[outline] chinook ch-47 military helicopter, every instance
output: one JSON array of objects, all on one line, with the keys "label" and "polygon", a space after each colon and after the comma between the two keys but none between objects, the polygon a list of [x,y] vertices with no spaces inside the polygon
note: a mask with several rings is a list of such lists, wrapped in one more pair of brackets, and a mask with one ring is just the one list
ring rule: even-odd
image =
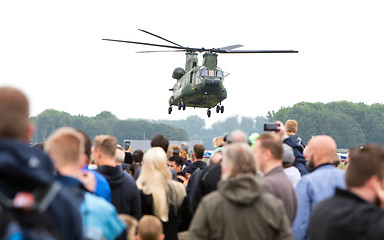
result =
[{"label": "chinook ch-47 military helicopter", "polygon": [[[186,58],[185,69],[178,67],[173,72],[172,77],[177,80],[173,88],[168,89],[174,93],[169,100],[169,104],[168,113],[171,114],[172,110],[172,106],[177,106],[179,110],[184,110],[188,107],[199,108],[207,108],[207,116],[211,117],[211,108],[216,108],[217,113],[224,113],[224,107],[221,102],[227,98],[227,93],[223,83],[224,78],[228,75],[222,69],[217,66],[217,61],[218,53],[223,54],[248,53],[298,53],[298,51],[290,50],[232,50],[244,46],[239,44],[218,48],[204,49],[206,48],[194,48],[186,47],[168,40],[145,30],[139,29],[138,30],[164,40],[173,45],[164,45],[148,43],[109,39],[102,39],[102,40],[136,44],[176,49],[175,50],[159,51],[141,51],[137,53],[166,52],[186,52]],[[202,66],[198,66],[198,53],[204,52],[203,57],[203,62]]]}]

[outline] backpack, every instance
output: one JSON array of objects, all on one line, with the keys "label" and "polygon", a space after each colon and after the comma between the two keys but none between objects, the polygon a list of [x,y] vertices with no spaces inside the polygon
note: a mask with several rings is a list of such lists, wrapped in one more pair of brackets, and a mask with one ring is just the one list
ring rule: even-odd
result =
[{"label": "backpack", "polygon": [[60,183],[53,183],[51,185],[40,187],[31,193],[27,192],[21,192],[17,193],[14,199],[9,199],[0,192],[0,240],[56,240],[61,238],[57,228],[52,221],[46,210],[47,210],[61,188]]}]

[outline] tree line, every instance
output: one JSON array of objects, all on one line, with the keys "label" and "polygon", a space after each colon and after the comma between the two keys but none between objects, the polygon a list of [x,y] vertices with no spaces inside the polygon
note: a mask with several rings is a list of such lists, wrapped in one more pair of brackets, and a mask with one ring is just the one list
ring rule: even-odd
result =
[{"label": "tree line", "polygon": [[33,138],[34,142],[42,142],[56,129],[62,126],[70,126],[85,132],[92,138],[100,134],[109,134],[115,136],[121,144],[124,139],[149,140],[157,134],[162,134],[171,140],[202,140],[207,149],[213,149],[213,137],[222,136],[233,130],[240,129],[249,135],[255,132],[262,133],[264,123],[279,120],[284,122],[289,119],[294,119],[298,122],[299,128],[297,135],[301,137],[305,144],[312,136],[323,134],[333,136],[339,148],[355,147],[367,143],[376,143],[384,146],[384,104],[367,105],[363,103],[355,103],[344,101],[327,103],[315,103],[301,102],[289,107],[284,107],[275,112],[270,110],[266,116],[249,117],[239,116],[230,116],[223,121],[217,122],[208,128],[204,119],[198,116],[191,116],[181,120],[154,120],[134,119],[120,120],[110,112],[104,111],[94,117],[88,117],[80,115],[72,116],[68,113],[50,109],[43,112],[31,120],[37,125],[37,130]]}]

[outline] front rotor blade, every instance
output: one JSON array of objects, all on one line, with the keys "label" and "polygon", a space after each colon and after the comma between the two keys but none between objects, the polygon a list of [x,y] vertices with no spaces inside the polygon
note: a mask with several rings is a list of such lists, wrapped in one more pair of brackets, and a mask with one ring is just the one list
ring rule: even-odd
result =
[{"label": "front rotor blade", "polygon": [[294,50],[234,50],[232,51],[227,51],[222,53],[298,53],[298,51]]},{"label": "front rotor blade", "polygon": [[107,39],[103,39],[101,40],[110,41],[121,42],[128,43],[144,45],[160,47],[170,48],[179,49],[186,49],[184,50],[188,49],[184,47],[173,46],[163,45],[147,43],[139,42],[127,41],[121,40]]},{"label": "front rotor blade", "polygon": [[162,37],[147,31],[142,29],[138,29],[138,30],[151,35],[161,39],[168,42],[180,47],[184,47],[180,45],[164,38]]}]

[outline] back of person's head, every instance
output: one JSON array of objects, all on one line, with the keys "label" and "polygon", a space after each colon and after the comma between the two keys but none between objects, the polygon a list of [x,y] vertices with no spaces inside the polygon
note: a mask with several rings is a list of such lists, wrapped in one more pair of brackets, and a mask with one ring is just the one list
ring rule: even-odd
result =
[{"label": "back of person's head", "polygon": [[213,140],[214,148],[216,148],[223,147],[224,145],[224,141],[223,137],[222,137],[218,136],[220,137],[215,137]]},{"label": "back of person's head", "polygon": [[142,150],[138,149],[139,150],[135,150],[132,155],[133,155],[133,161],[141,164],[143,159],[144,152]]},{"label": "back of person's head", "polygon": [[[168,216],[169,204],[174,205],[176,209],[180,206],[185,195],[185,187],[173,180],[171,173],[167,165],[167,158],[165,153],[161,147],[155,147],[150,149],[144,154],[143,161],[143,167],[139,177],[136,182],[139,189],[143,190],[143,193],[148,195],[152,194],[153,200],[154,215],[158,216],[162,221],[167,222],[168,220]],[[170,188],[172,194],[167,194]]]},{"label": "back of person's head", "polygon": [[89,136],[85,132],[81,130],[76,130],[82,134],[85,141],[84,142],[85,146],[84,144],[85,150],[85,154],[87,157],[88,161],[92,160],[91,159],[91,150],[92,144]]},{"label": "back of person's head", "polygon": [[30,127],[29,112],[29,103],[28,99],[24,93],[17,89],[10,87],[0,87],[0,138],[7,138],[20,141],[29,141],[29,136],[27,136],[29,125]]},{"label": "back of person's head", "polygon": [[126,240],[135,240],[136,231],[138,226],[138,222],[135,217],[133,217],[127,214],[119,214],[119,217],[127,226],[128,231]]},{"label": "back of person's head", "polygon": [[196,144],[193,146],[193,150],[197,159],[202,159],[204,156],[205,147],[201,144]]},{"label": "back of person's head", "polygon": [[226,135],[225,140],[226,144],[230,144],[232,143],[239,142],[248,143],[248,137],[243,131],[239,130],[235,130]]},{"label": "back of person's head", "polygon": [[123,148],[119,145],[118,144],[116,148],[115,157],[116,163],[120,165],[124,163],[125,157],[125,155],[124,148]]},{"label": "back of person's head", "polygon": [[273,159],[282,161],[283,157],[283,148],[282,143],[280,140],[270,133],[264,133],[259,136],[256,141],[260,143],[259,146],[261,150],[269,150],[271,153]]},{"label": "back of person's head", "polygon": [[117,140],[115,137],[108,135],[99,135],[94,138],[93,147],[96,149],[100,149],[101,152],[106,156],[110,158],[114,158],[115,156],[117,145]]},{"label": "back of person's head", "polygon": [[168,149],[169,143],[169,142],[168,138],[167,138],[161,134],[157,134],[159,135],[154,136],[151,141],[151,147],[161,147],[164,151],[166,153]]},{"label": "back of person's head", "polygon": [[156,217],[151,215],[144,215],[140,220],[138,226],[138,235],[140,240],[160,240],[164,239],[163,228],[161,221]]},{"label": "back of person's head", "polygon": [[167,165],[167,158],[165,153],[162,148],[158,147],[153,147],[144,153],[142,169],[139,177],[136,181],[138,188],[142,190],[144,194],[151,195],[153,199],[154,215],[155,215],[164,220],[168,220],[168,206],[166,194],[167,188],[167,182],[172,179],[171,173]]},{"label": "back of person's head", "polygon": [[285,124],[286,129],[288,134],[295,134],[298,130],[297,131],[298,127],[298,124],[296,120],[290,120],[292,119],[288,120],[287,120]]},{"label": "back of person's head", "polygon": [[183,150],[180,151],[180,156],[183,160],[183,165],[187,162],[189,155],[188,157],[188,152],[187,152]]},{"label": "back of person's head", "polygon": [[346,172],[346,184],[348,188],[355,188],[362,187],[371,177],[376,176],[381,182],[384,176],[384,150],[381,146],[373,144],[368,144],[359,149],[354,150],[350,152],[349,166]]},{"label": "back of person's head", "polygon": [[72,128],[68,127],[63,127],[58,129],[49,136],[45,144],[44,149],[50,156],[55,166],[74,165],[78,165],[80,168],[81,160],[84,154],[84,139],[83,135],[76,130]]},{"label": "back of person's head", "polygon": [[240,174],[252,174],[256,175],[257,171],[256,161],[249,145],[245,143],[231,143],[233,144],[226,145],[223,150],[223,155],[222,164],[226,166],[227,170],[226,171],[224,166],[222,169],[222,179],[227,179],[236,176]]},{"label": "back of person's head", "polygon": [[187,152],[188,154],[189,150],[189,146],[187,142],[182,142],[180,145],[180,149]]},{"label": "back of person's head", "polygon": [[283,163],[283,167],[286,168],[291,167],[293,163],[295,158],[294,153],[292,147],[287,144],[284,143],[282,144],[283,148],[283,157],[282,159]]}]

